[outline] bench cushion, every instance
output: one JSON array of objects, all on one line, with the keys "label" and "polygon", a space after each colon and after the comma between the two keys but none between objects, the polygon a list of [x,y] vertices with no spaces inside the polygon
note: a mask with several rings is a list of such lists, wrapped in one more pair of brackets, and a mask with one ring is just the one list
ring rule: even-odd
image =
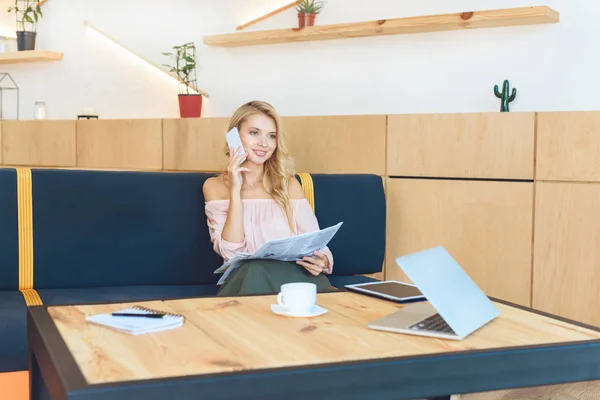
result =
[{"label": "bench cushion", "polygon": [[218,286],[213,284],[206,285],[186,285],[164,286],[130,286],[87,288],[57,289],[42,289],[38,291],[44,305],[62,305],[123,302],[133,301],[160,300],[213,296],[217,294]]},{"label": "bench cushion", "polygon": [[358,275],[356,276],[333,276],[329,277],[330,283],[335,287],[342,290],[347,290],[343,287],[346,285],[372,282],[378,282],[379,280],[372,278]]},{"label": "bench cushion", "polygon": [[216,283],[219,277],[212,272],[222,264],[222,260],[212,249],[204,208],[202,185],[211,174],[185,173],[102,171],[34,170],[32,174],[34,236],[35,289],[77,288],[146,285],[199,285]]},{"label": "bench cushion", "polygon": [[26,305],[23,295],[18,291],[10,290],[12,291],[0,291],[0,372],[6,372],[22,370],[26,370],[28,366],[27,354],[26,313]]},{"label": "bench cushion", "polygon": [[16,171],[13,169],[0,169],[0,290],[13,289],[18,289],[18,272],[19,268],[18,259],[18,223],[17,200],[17,184]]},{"label": "bench cushion", "polygon": [[362,174],[313,174],[315,205],[315,212],[321,228],[325,228],[341,222],[345,222],[329,244],[334,257],[334,264],[333,275],[339,276],[343,275],[368,274],[382,271],[385,251],[386,211],[385,197],[382,178],[376,175]]}]

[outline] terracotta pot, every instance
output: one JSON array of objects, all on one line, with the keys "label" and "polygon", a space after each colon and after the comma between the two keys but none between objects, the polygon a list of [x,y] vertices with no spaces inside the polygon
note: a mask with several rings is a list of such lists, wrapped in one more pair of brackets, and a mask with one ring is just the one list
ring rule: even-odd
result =
[{"label": "terracotta pot", "polygon": [[314,26],[314,23],[316,15],[315,13],[298,13],[298,18],[299,28],[303,28],[307,26]]},{"label": "terracotta pot", "polygon": [[181,118],[197,118],[201,117],[202,104],[203,96],[194,94],[189,95],[181,94],[178,96],[179,102],[180,114]]}]

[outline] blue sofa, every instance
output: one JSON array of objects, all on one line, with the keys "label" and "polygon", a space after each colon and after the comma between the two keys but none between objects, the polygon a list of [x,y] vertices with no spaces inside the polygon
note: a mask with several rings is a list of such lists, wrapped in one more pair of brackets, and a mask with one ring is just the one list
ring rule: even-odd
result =
[{"label": "blue sofa", "polygon": [[[219,275],[212,273],[223,261],[212,249],[204,209],[202,185],[212,174],[196,173],[144,172],[3,168],[0,174],[0,372],[27,370],[26,306],[39,304],[56,305],[212,296],[216,294]],[[374,175],[355,175],[299,174],[298,178],[310,198],[314,192],[314,208],[321,227],[327,227],[344,220],[344,225],[329,244],[335,259],[334,272],[330,279],[334,286],[341,288],[346,284],[373,280],[360,275],[381,272],[384,259],[385,239],[385,196],[381,177]]]}]

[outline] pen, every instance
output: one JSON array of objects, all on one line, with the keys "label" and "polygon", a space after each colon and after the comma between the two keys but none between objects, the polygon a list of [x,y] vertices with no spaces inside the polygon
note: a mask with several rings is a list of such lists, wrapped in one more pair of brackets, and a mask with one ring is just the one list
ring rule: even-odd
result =
[{"label": "pen", "polygon": [[111,314],[113,316],[133,317],[155,318],[163,318],[164,316],[165,315],[157,314],[147,314],[127,313],[120,313],[116,312]]}]

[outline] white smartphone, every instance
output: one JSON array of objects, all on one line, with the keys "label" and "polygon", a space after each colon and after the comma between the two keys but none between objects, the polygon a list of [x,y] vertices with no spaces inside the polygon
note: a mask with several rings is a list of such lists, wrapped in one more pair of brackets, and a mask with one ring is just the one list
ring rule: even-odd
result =
[{"label": "white smartphone", "polygon": [[[229,131],[226,135],[226,140],[229,147],[234,149],[234,152],[238,147],[242,147],[242,151],[246,154],[242,144],[238,129],[235,127]],[[245,161],[246,157],[245,155],[242,161],[242,162]]]}]

